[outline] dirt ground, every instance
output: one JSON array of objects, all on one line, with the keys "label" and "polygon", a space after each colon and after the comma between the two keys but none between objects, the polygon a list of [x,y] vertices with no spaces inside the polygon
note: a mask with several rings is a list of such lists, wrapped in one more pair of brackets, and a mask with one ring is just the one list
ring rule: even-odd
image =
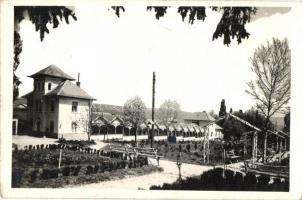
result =
[{"label": "dirt ground", "polygon": [[[165,170],[162,172],[158,172],[146,175],[135,177],[131,177],[120,180],[117,180],[97,183],[93,184],[89,184],[73,186],[73,188],[105,188],[110,189],[108,188],[121,189],[131,189],[136,190],[138,189],[147,190],[153,185],[161,185],[164,183],[171,183],[177,180],[179,176],[179,171],[177,166],[175,162],[170,161],[166,160],[160,160],[160,166]],[[185,178],[191,176],[199,175],[208,170],[214,167],[189,164],[182,164],[181,169],[182,178]],[[149,160],[156,165],[156,162],[153,158]]]}]

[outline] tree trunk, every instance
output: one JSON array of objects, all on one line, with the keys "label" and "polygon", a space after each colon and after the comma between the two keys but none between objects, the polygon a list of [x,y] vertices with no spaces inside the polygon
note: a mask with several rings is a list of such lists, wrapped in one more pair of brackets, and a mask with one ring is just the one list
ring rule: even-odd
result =
[{"label": "tree trunk", "polygon": [[267,149],[267,131],[265,131],[264,141],[263,150],[263,163],[266,163],[266,159],[265,161],[266,158],[266,154],[267,152],[266,153]]},{"label": "tree trunk", "polygon": [[135,134],[135,145],[137,148],[137,129],[136,127]]}]

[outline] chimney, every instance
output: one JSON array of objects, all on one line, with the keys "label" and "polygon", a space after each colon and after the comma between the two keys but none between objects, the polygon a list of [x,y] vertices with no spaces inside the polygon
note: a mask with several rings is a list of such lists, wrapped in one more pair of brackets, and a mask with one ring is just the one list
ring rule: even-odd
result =
[{"label": "chimney", "polygon": [[78,79],[76,83],[77,86],[80,87],[80,73],[78,73]]}]

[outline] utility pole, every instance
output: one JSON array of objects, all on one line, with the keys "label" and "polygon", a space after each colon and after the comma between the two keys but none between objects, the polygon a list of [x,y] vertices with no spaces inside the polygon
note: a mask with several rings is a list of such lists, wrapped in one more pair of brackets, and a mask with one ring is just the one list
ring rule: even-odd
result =
[{"label": "utility pole", "polygon": [[154,115],[155,99],[155,79],[156,81],[155,76],[155,72],[153,72],[153,79],[152,94],[152,125],[151,138],[150,136],[151,142],[151,148],[153,148],[154,132]]}]

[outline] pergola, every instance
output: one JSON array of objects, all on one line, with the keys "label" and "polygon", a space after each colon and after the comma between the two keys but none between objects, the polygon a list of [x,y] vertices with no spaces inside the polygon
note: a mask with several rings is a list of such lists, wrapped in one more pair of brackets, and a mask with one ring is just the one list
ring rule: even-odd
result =
[{"label": "pergola", "polygon": [[[255,131],[247,132],[248,133],[253,133],[252,140],[253,140],[252,147],[252,166],[254,169],[258,154],[258,133],[263,133],[263,129],[262,131],[261,129],[238,117],[230,113],[223,117],[218,119],[218,121],[222,119],[224,119],[228,120],[229,117],[231,117],[240,122],[253,129]],[[285,133],[279,130],[276,131],[268,130],[267,129],[268,135],[272,135],[276,136],[276,142],[277,142],[276,146],[279,151],[282,147],[282,142],[281,142],[278,144],[279,139],[283,139],[285,147],[286,147],[286,137],[288,137],[289,136]],[[263,161],[266,159],[265,157]]]}]

